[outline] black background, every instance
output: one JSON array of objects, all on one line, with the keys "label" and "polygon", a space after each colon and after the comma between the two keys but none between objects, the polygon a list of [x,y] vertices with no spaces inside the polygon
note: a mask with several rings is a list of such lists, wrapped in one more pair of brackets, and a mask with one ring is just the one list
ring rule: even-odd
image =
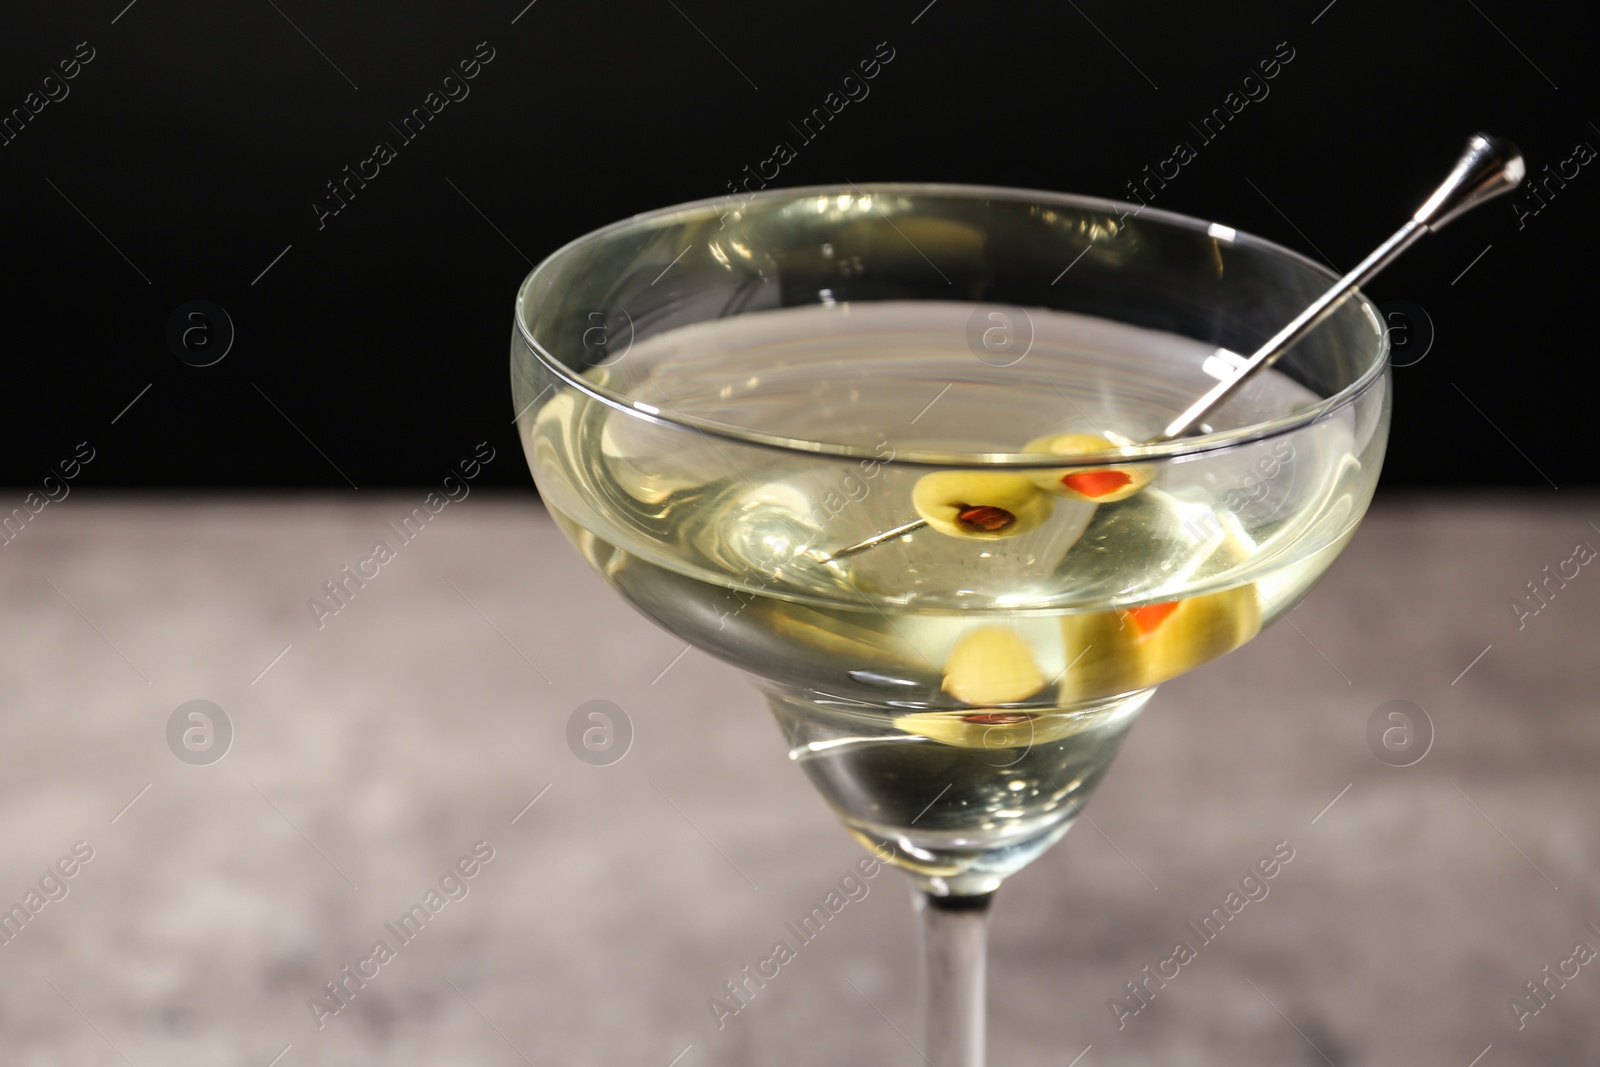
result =
[{"label": "black background", "polygon": [[[1152,203],[1250,230],[1347,269],[1410,214],[1479,127],[1515,138],[1536,177],[1600,135],[1594,124],[1592,46],[1574,9],[1486,0],[1390,5],[1371,0],[1161,5],[1094,0],[1026,6],[944,0],[862,5],[663,0],[618,5],[561,0],[323,5],[297,0],[203,3],[193,0],[98,0],[91,4],[15,6],[0,16],[0,112],[9,113],[85,40],[96,56],[0,153],[4,205],[4,412],[0,483],[33,487],[83,439],[97,450],[77,487],[365,489],[435,483],[483,438],[515,456],[506,356],[515,288],[536,260],[576,235],[638,211],[719,194],[783,140],[799,148],[773,185],[922,179],[1012,185],[1126,198],[1128,182],[1187,140],[1200,152]],[[1586,167],[1533,216],[1502,200],[1427,238],[1371,287],[1375,299],[1424,308],[1435,338],[1422,362],[1396,369],[1397,416],[1386,476],[1389,487],[1552,487],[1593,481],[1588,374],[1598,167]],[[470,86],[322,229],[312,208],[325,183],[367,156],[482,41],[495,53]],[[168,316],[193,298],[224,306],[237,329],[231,352],[211,367],[186,366],[166,345]],[[812,143],[800,145],[789,128],[885,41],[895,57]],[[1211,144],[1190,129],[1282,43],[1295,57]],[[488,466],[484,483],[532,488],[521,462]],[[1409,322],[1413,359],[1428,326]]]}]

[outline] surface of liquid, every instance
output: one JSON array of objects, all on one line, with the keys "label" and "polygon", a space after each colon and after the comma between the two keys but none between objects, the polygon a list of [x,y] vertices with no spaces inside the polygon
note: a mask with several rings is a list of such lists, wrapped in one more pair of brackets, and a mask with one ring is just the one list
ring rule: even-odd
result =
[{"label": "surface of liquid", "polygon": [[[1147,440],[1224,372],[1215,350],[1184,339],[1075,315],[1031,312],[1027,353],[1007,366],[971,341],[972,304],[889,303],[766,312],[706,323],[636,342],[625,357],[589,376],[662,411],[864,450],[848,460],[745,445],[621,412],[565,387],[523,425],[531,462],[549,507],[591,563],[631,604],[675,634],[756,675],[798,761],[849,827],[938,892],[985,892],[1059,838],[1106,768],[1154,685],[1237,647],[1301,597],[1347,541],[1368,500],[1382,444],[1349,408],[1281,437],[1138,468],[1148,486],[1111,504],[1052,497],[1038,526],[1008,538],[973,540],[929,528],[840,559],[833,552],[916,518],[912,492],[936,469],[893,461],[910,450],[1017,452],[1039,435],[1073,433]],[[1250,422],[1284,415],[1321,399],[1284,375],[1267,371],[1217,419]],[[982,495],[989,471],[960,472],[975,495]]]}]

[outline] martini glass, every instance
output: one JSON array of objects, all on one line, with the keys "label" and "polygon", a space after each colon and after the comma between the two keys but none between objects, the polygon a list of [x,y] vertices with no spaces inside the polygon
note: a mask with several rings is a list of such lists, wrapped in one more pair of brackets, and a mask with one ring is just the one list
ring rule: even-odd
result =
[{"label": "martini glass", "polygon": [[[670,632],[753,675],[796,762],[862,845],[915,880],[926,962],[926,1056],[938,1067],[982,1064],[985,921],[994,890],[1068,831],[1157,685],[1240,646],[1299,601],[1348,542],[1372,498],[1390,415],[1386,333],[1377,310],[1359,294],[1208,415],[1198,435],[1144,445],[1336,280],[1328,270],[1286,249],[1216,224],[1100,199],[944,184],[769,190],[738,202],[701,202],[641,215],[573,241],[538,266],[519,291],[510,361],[519,432],[541,494],[564,533],[621,597]],[[913,519],[923,527],[847,552]]]}]

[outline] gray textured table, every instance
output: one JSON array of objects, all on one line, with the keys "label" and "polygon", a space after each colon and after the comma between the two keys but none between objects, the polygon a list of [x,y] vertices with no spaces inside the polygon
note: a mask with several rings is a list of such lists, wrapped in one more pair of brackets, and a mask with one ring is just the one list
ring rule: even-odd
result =
[{"label": "gray textured table", "polygon": [[[420,497],[109,503],[80,493],[47,508],[0,553],[0,904],[17,904],[0,943],[0,1065],[637,1065],[919,1063],[908,893],[897,873],[880,873],[719,1032],[706,1003],[826,894],[861,856],[787,760],[779,736],[741,677],[634,616],[581,565],[537,505],[478,494],[445,510],[320,629],[305,601],[359,560]],[[1568,964],[1578,941],[1600,950],[1600,717],[1595,716],[1600,570],[1588,565],[1520,628],[1509,602],[1582,541],[1600,548],[1600,501],[1549,496],[1484,503],[1392,503],[1376,512],[1321,587],[1289,619],[1226,660],[1162,688],[1079,827],[1002,893],[993,931],[990,1049],[994,1064],[1431,1064],[1481,1066],[1600,1063],[1600,964]],[[591,699],[615,701],[633,722],[632,750],[611,767],[580,763],[565,742],[569,714]],[[1396,698],[1425,708],[1437,735],[1425,759],[1407,768],[1381,763],[1364,737],[1370,715]],[[221,761],[187,765],[168,747],[168,719],[188,700],[214,701],[235,733]],[[1283,840],[1295,858],[1206,945],[1186,926],[1222,904],[1249,866]],[[1110,1003],[1182,941],[1197,953],[1121,1030]],[[1511,1011],[1526,982],[1578,966],[1536,1015]],[[350,991],[339,1011],[308,1007],[337,979]]]}]

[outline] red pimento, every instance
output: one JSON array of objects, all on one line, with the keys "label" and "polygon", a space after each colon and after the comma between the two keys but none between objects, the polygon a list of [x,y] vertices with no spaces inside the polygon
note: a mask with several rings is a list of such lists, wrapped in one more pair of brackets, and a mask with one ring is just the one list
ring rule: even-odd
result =
[{"label": "red pimento", "polygon": [[967,723],[992,726],[997,725],[1013,725],[1028,721],[1034,717],[1030,714],[1017,712],[988,712],[965,715],[961,720]]},{"label": "red pimento", "polygon": [[1016,516],[1006,509],[989,505],[956,504],[958,510],[956,522],[966,529],[988,533],[1001,532],[1016,523]]},{"label": "red pimento", "polygon": [[1182,601],[1148,605],[1123,612],[1125,619],[1130,619],[1142,635],[1148,635],[1158,628],[1180,605]]},{"label": "red pimento", "polygon": [[1133,478],[1125,472],[1117,470],[1097,470],[1064,475],[1060,480],[1064,486],[1086,497],[1097,498],[1117,491],[1127,486]]}]

